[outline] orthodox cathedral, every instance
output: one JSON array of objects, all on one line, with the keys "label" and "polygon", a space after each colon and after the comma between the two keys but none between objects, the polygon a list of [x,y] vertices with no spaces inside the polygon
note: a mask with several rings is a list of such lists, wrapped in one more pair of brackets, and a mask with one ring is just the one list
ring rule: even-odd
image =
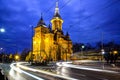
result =
[{"label": "orthodox cathedral", "polygon": [[32,42],[33,46],[33,50],[32,48],[33,51],[32,52],[34,56],[33,61],[40,62],[44,61],[45,60],[54,61],[65,60],[69,60],[71,59],[72,49],[72,42],[68,33],[68,31],[64,36],[62,29],[62,25],[63,21],[60,15],[58,6],[58,2],[56,2],[56,6],[54,15],[50,22],[51,22],[52,26],[48,25],[50,26],[46,26],[45,22],[44,21],[42,15],[40,19],[40,20],[37,25],[34,29],[33,44]]}]

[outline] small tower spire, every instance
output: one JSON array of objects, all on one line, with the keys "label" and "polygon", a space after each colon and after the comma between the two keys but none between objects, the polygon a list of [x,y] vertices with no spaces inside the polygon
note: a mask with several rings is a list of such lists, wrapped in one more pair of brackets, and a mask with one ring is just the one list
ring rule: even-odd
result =
[{"label": "small tower spire", "polygon": [[46,25],[43,19],[42,13],[41,12],[41,17],[37,25],[38,26]]},{"label": "small tower spire", "polygon": [[40,20],[43,20],[43,17],[41,12],[41,16]]},{"label": "small tower spire", "polygon": [[67,31],[66,36],[66,40],[70,40],[69,33]]},{"label": "small tower spire", "polygon": [[69,34],[67,30],[66,36],[69,36]]}]

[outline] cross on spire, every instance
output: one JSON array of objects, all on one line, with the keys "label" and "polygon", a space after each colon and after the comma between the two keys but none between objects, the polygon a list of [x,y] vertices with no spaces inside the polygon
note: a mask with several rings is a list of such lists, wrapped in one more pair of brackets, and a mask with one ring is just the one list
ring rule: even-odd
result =
[{"label": "cross on spire", "polygon": [[58,2],[58,0],[56,3],[55,14],[58,13],[59,13]]},{"label": "cross on spire", "polygon": [[56,8],[58,8],[58,0],[56,3]]}]

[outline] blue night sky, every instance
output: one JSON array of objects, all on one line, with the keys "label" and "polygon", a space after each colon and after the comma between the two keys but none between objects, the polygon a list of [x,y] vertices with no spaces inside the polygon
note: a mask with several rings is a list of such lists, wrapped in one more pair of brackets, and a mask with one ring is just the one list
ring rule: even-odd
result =
[{"label": "blue night sky", "polygon": [[[88,43],[94,43],[100,41],[103,33],[103,38],[104,42],[108,42],[113,40],[117,43],[120,43],[120,0],[59,0],[59,4],[60,14],[63,20],[64,20],[63,27],[64,34],[68,31],[73,42]],[[54,12],[56,0],[0,0],[0,28],[5,28],[6,30],[6,32],[4,33],[0,33],[0,47],[3,47],[5,51],[6,50],[11,51],[11,52],[16,50],[21,51],[25,48],[30,48],[31,46],[31,40],[32,30],[31,25],[36,26],[41,16],[41,12],[43,15],[44,20],[48,26],[48,23],[49,25],[51,19],[52,19]]]}]

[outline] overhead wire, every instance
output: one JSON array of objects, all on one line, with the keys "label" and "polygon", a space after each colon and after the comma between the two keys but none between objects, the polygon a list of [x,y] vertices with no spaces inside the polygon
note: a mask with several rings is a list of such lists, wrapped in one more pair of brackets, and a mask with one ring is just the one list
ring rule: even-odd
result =
[{"label": "overhead wire", "polygon": [[66,1],[64,5],[60,7],[61,10],[68,4],[73,0],[69,0],[67,1]]},{"label": "overhead wire", "polygon": [[[120,0],[117,0],[111,3],[105,7],[104,7],[99,10],[98,10],[90,16],[88,16],[82,19],[81,21],[88,20],[86,19],[92,18],[90,17],[97,15],[95,14],[99,14],[103,11],[111,6],[112,6],[118,2],[120,1]],[[73,25],[77,25],[81,22],[77,22],[75,23],[70,25],[73,27]],[[98,25],[98,24],[97,23],[97,25]]]}]

